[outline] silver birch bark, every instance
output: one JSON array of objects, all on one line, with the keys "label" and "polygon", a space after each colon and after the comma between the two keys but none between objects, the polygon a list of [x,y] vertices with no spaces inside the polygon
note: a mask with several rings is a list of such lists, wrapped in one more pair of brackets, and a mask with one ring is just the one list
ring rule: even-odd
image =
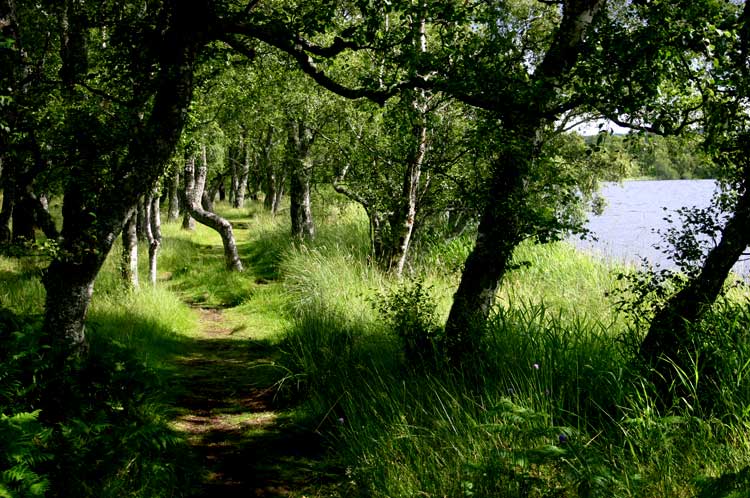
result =
[{"label": "silver birch bark", "polygon": [[146,212],[147,216],[146,231],[149,247],[149,266],[148,279],[152,286],[156,286],[157,270],[157,260],[161,242],[160,217],[160,202],[157,190],[151,193],[150,197],[146,202]]},{"label": "silver birch bark", "polygon": [[236,190],[233,201],[233,207],[238,208],[243,208],[245,200],[246,192],[250,169],[251,156],[251,152],[248,140],[240,140],[240,154],[242,158],[242,161],[236,169]]},{"label": "silver birch bark", "polygon": [[[412,104],[416,115],[416,123],[414,129],[416,144],[416,149],[406,169],[403,180],[401,201],[391,221],[392,237],[388,267],[398,278],[402,276],[413,232],[417,210],[417,201],[422,169],[427,150],[427,126],[426,122],[427,104],[427,95],[425,89],[417,90]],[[427,53],[427,43],[424,17],[419,21],[419,33],[418,40],[420,53]]]},{"label": "silver birch bark", "polygon": [[187,194],[194,190],[195,184],[195,175],[194,158],[186,159],[184,171],[183,173],[184,189],[182,193],[181,200],[184,205],[182,225],[182,230],[195,231],[195,220],[191,215],[190,200]]},{"label": "silver birch bark", "polygon": [[178,168],[175,168],[175,170],[170,176],[168,186],[168,197],[169,201],[168,210],[167,221],[170,222],[178,221],[180,210],[179,194],[180,176],[180,172]]},{"label": "silver birch bark", "polygon": [[235,155],[233,152],[233,147],[230,147],[229,152],[229,160],[230,166],[229,170],[230,174],[230,179],[229,202],[235,207],[239,179],[238,178],[238,163],[240,155],[240,151]]},{"label": "silver birch bark", "polygon": [[291,120],[289,124],[289,141],[288,145],[289,160],[291,168],[290,203],[291,227],[292,237],[299,240],[311,240],[314,236],[314,226],[311,208],[310,186],[312,167],[311,147],[313,140],[312,134],[302,121]]},{"label": "silver birch bark", "polygon": [[121,274],[126,285],[133,289],[139,288],[138,267],[138,246],[136,222],[136,209],[133,209],[126,219],[122,232],[122,247]]},{"label": "silver birch bark", "polygon": [[278,212],[281,200],[283,196],[285,179],[282,171],[277,171],[277,167],[271,162],[271,154],[275,129],[273,126],[269,126],[267,133],[265,146],[261,158],[261,167],[265,173],[264,198],[264,208],[269,211],[274,215]]},{"label": "silver birch bark", "polygon": [[187,207],[192,217],[199,222],[217,231],[222,239],[226,264],[227,268],[232,271],[242,271],[243,267],[238,254],[231,223],[216,214],[203,210],[200,201],[205,185],[207,170],[206,147],[201,146],[201,162],[195,174],[195,160],[192,156],[186,161],[185,168],[186,187],[185,196],[187,200]]}]

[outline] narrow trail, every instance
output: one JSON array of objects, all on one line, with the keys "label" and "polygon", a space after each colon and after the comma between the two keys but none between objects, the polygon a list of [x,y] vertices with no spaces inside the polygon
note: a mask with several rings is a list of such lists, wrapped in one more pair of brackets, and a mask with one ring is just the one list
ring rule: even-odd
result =
[{"label": "narrow trail", "polygon": [[271,364],[275,348],[268,342],[236,337],[235,331],[227,325],[221,309],[194,308],[199,315],[200,329],[183,356],[178,359],[179,379],[183,394],[177,401],[178,416],[175,421],[176,428],[185,434],[205,470],[203,482],[194,497],[302,497],[321,496],[314,491],[321,479],[317,457],[320,453],[320,443],[315,436],[296,427],[285,413],[274,406],[273,385],[279,372]]}]

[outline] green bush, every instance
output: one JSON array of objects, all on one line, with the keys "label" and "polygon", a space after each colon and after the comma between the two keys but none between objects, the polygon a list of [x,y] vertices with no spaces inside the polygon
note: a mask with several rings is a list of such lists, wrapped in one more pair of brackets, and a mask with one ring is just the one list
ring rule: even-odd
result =
[{"label": "green bush", "polygon": [[162,394],[159,377],[130,350],[122,345],[90,334],[92,352],[81,359],[65,361],[62,367],[40,333],[38,319],[19,317],[5,310],[0,318],[0,444],[0,496],[42,496],[49,492],[57,496],[95,497],[110,496],[174,496],[189,485],[190,465],[184,441],[169,426],[165,408],[156,401]]},{"label": "green bush", "polygon": [[402,343],[407,361],[412,365],[440,363],[444,356],[444,335],[442,327],[438,324],[436,313],[437,306],[430,294],[430,290],[421,279],[414,279],[398,286],[389,293],[381,295],[376,302],[377,309],[389,324]]}]

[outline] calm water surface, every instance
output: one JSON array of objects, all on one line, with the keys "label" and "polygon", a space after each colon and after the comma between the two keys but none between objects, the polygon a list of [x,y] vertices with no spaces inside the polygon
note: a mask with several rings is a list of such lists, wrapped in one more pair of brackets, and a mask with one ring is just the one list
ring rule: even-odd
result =
[{"label": "calm water surface", "polygon": [[[671,267],[675,264],[653,246],[661,242],[661,238],[654,230],[666,230],[670,226],[664,220],[665,215],[683,207],[707,207],[718,187],[713,180],[662,180],[658,181],[626,181],[622,183],[604,183],[601,191],[608,204],[601,216],[591,215],[587,226],[597,237],[598,241],[575,241],[576,245],[608,258],[638,264],[643,256],[652,263],[658,263],[663,267]],[[750,274],[750,264],[742,261],[736,269],[746,275]]]}]

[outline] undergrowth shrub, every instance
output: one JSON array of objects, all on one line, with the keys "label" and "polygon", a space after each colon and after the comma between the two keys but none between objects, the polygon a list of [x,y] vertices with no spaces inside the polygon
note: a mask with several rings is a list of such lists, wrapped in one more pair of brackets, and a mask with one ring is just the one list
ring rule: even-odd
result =
[{"label": "undergrowth shrub", "polygon": [[166,409],[158,403],[162,388],[158,376],[129,349],[116,342],[90,333],[91,352],[81,359],[68,361],[61,368],[48,347],[44,345],[38,319],[20,317],[4,311],[0,325],[0,448],[0,496],[42,496],[48,493],[58,496],[84,497],[123,496],[176,496],[188,487],[193,473],[183,439],[169,427]]},{"label": "undergrowth shrub", "polygon": [[444,357],[444,330],[438,323],[436,313],[437,305],[430,294],[430,290],[421,279],[414,279],[406,282],[387,293],[380,294],[374,303],[377,309],[385,319],[401,342],[408,363],[412,365],[429,364],[439,364]]},{"label": "undergrowth shrub", "polygon": [[40,469],[44,463],[50,460],[52,456],[48,451],[52,430],[38,421],[39,410],[18,412],[10,416],[0,413],[0,440],[2,444],[2,454],[0,454],[0,498],[11,498],[19,496],[44,496],[50,485],[49,479]]},{"label": "undergrowth shrub", "polygon": [[36,319],[20,317],[5,309],[0,309],[0,449],[0,497],[31,496],[43,496],[50,486],[49,476],[42,466],[51,459],[51,442],[52,428],[39,421],[41,396],[35,385],[35,378],[39,374],[42,349],[38,344]]}]

